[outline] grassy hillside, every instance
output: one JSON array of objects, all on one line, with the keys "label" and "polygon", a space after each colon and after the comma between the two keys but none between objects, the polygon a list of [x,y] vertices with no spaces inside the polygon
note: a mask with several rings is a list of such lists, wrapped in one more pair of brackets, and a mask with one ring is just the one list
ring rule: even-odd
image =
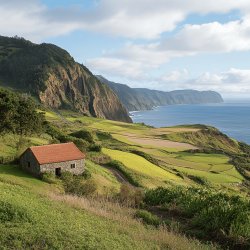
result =
[{"label": "grassy hillside", "polygon": [[63,194],[54,186],[33,178],[25,174],[14,166],[0,166],[0,231],[0,240],[2,249],[213,249],[213,247],[203,245],[197,241],[191,240],[179,235],[164,229],[156,229],[153,227],[146,227],[140,222],[133,218],[134,210],[129,208],[119,206],[118,204],[112,204],[107,201],[101,200],[95,200],[84,198],[79,198]]},{"label": "grassy hillside", "polygon": [[[205,194],[226,192],[230,205],[234,200],[234,194],[240,194],[243,204],[247,204],[249,192],[248,182],[238,166],[235,155],[244,159],[244,166],[248,165],[248,147],[237,143],[212,128],[212,132],[205,126],[187,126],[156,129],[142,124],[130,124],[83,116],[73,112],[65,111],[54,112],[46,109],[45,116],[48,123],[43,132],[38,135],[19,135],[8,133],[0,136],[0,159],[7,165],[0,165],[0,184],[1,188],[0,201],[4,209],[0,210],[0,242],[5,248],[20,249],[32,248],[37,249],[66,249],[70,247],[84,249],[126,249],[209,249],[213,247],[186,238],[178,233],[198,238],[204,242],[209,240],[234,248],[236,245],[242,247],[248,244],[247,231],[240,242],[242,232],[249,222],[249,208],[244,210],[245,217],[241,220],[236,213],[239,230],[234,229],[237,235],[233,235],[228,232],[224,234],[209,234],[207,238],[206,230],[193,222],[182,210],[184,205],[180,203],[180,207],[176,206],[176,199],[160,207],[147,203],[143,195],[153,188],[164,187],[171,197],[172,188],[187,190],[200,190]],[[62,142],[73,141],[87,155],[86,164],[87,178],[97,186],[91,196],[82,197],[73,196],[68,193],[63,179],[48,178],[49,184],[25,174],[14,165],[20,155],[28,146]],[[220,232],[225,225],[218,213],[214,219],[218,221],[215,228]],[[180,202],[193,205],[196,201],[188,193]],[[213,136],[214,149],[209,142]],[[131,207],[131,200],[139,202]],[[208,206],[216,209],[216,202]],[[146,210],[138,211],[137,206]],[[26,233],[33,228],[32,234]]]}]

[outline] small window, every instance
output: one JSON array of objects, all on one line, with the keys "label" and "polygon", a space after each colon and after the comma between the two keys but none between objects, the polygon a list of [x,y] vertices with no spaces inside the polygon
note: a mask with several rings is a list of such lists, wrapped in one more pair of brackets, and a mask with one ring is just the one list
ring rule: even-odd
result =
[{"label": "small window", "polygon": [[71,165],[71,169],[74,169],[76,166],[76,164],[74,163],[72,164]]},{"label": "small window", "polygon": [[32,167],[31,166],[30,162],[28,160],[28,168]]}]

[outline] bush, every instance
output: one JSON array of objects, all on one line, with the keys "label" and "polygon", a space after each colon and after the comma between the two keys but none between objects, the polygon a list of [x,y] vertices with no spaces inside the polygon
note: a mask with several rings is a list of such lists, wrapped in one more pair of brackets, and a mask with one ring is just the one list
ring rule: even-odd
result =
[{"label": "bush", "polygon": [[94,143],[95,144],[91,144],[89,147],[89,151],[100,152],[101,152],[102,147],[100,146],[102,145],[98,144]]},{"label": "bush", "polygon": [[91,179],[90,179],[86,181],[85,181],[82,186],[81,189],[81,193],[80,195],[86,196],[90,196],[94,194],[95,194],[95,193],[97,189],[97,185],[95,181]]},{"label": "bush", "polygon": [[85,169],[82,175],[86,181],[87,180],[90,179],[92,175],[90,171],[87,169]]},{"label": "bush", "polygon": [[50,173],[43,173],[42,175],[42,179],[43,181],[48,183],[51,184],[56,184],[58,182],[54,174]]},{"label": "bush", "polygon": [[185,216],[191,219],[191,223],[209,234],[214,234],[221,235],[223,231],[224,236],[231,238],[237,241],[247,241],[249,245],[250,233],[250,201],[239,196],[231,196],[225,193],[210,189],[188,187],[190,188],[178,187],[173,187],[171,188],[159,188],[147,191],[144,200],[146,204],[157,206],[161,206],[168,208],[174,205],[175,208]]},{"label": "bush", "polygon": [[142,221],[146,224],[156,226],[156,227],[160,225],[160,219],[155,215],[154,215],[151,213],[145,210],[137,210],[135,214],[135,217],[141,219],[142,219]]},{"label": "bush", "polygon": [[71,136],[82,139],[89,142],[90,143],[94,143],[94,138],[93,133],[87,130],[79,130],[81,131],[74,132],[69,135]]},{"label": "bush", "polygon": [[64,143],[69,142],[73,142],[80,150],[84,152],[87,151],[88,147],[89,147],[89,143],[86,141],[82,139],[76,138],[72,136],[66,135],[62,135],[57,139],[61,140],[59,141]]},{"label": "bush", "polygon": [[122,184],[120,189],[119,198],[120,202],[121,202],[129,206],[135,207],[139,207],[142,203],[144,198],[144,194],[142,190],[138,188],[135,188],[127,184]]},{"label": "bush", "polygon": [[96,134],[99,140],[108,140],[112,139],[112,138],[111,134],[107,132],[97,131]]},{"label": "bush", "polygon": [[66,193],[68,193],[80,196],[89,196],[93,195],[96,191],[97,189],[97,185],[94,180],[90,179],[86,180],[81,176],[74,176],[70,173],[68,172],[66,172],[62,174],[61,178],[63,182],[63,186]]}]

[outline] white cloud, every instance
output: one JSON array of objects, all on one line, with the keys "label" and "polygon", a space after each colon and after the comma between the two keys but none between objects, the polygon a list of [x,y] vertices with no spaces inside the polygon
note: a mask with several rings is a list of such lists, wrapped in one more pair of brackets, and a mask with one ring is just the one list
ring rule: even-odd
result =
[{"label": "white cloud", "polygon": [[24,3],[23,1],[13,0],[8,1],[0,0],[0,34],[3,35],[10,36],[19,35],[36,42],[46,38],[66,34],[78,28],[79,28],[79,24],[75,22],[62,22],[58,20],[51,21],[47,16],[49,9],[36,0],[28,0]]},{"label": "white cloud", "polygon": [[202,52],[222,52],[241,51],[250,50],[250,16],[246,16],[241,20],[233,21],[223,24],[216,22],[198,25],[187,25],[175,36],[171,38],[166,40],[160,45],[160,49],[165,50],[184,52],[191,52],[195,53]]},{"label": "white cloud", "polygon": [[[202,74],[196,78],[192,79],[188,78],[188,75],[185,76],[185,78],[180,78],[175,81],[169,81],[167,78],[164,82],[164,78],[162,78],[162,82],[160,86],[163,91],[164,86],[168,86],[171,82],[171,89],[186,89],[209,90],[213,90],[222,93],[227,96],[244,95],[244,94],[249,96],[250,88],[250,69],[240,69],[232,68],[227,71],[216,73],[206,72]],[[181,75],[181,72],[178,73]]]},{"label": "white cloud", "polygon": [[113,0],[99,0],[96,5],[88,10],[73,7],[49,9],[38,0],[28,0],[24,1],[12,0],[0,0],[0,32],[5,35],[12,35],[16,34],[25,36],[34,40],[41,40],[45,38],[65,34],[77,30],[89,30],[123,37],[151,39],[159,38],[162,33],[176,29],[177,24],[185,20],[188,15],[194,13],[202,14],[213,13],[226,13],[232,10],[236,9],[240,10],[244,13],[249,11],[250,5],[248,0],[212,0],[208,1],[194,0],[174,0],[176,1],[168,0],[125,0],[121,1]]},{"label": "white cloud", "polygon": [[[216,22],[198,25],[187,25],[173,36],[162,41],[148,44],[128,44],[123,48],[117,51],[107,52],[102,56],[101,61],[104,66],[106,61],[110,61],[113,59],[118,59],[123,62],[123,66],[128,65],[137,65],[136,69],[141,72],[148,71],[157,68],[173,59],[178,57],[193,56],[202,53],[227,53],[235,51],[250,51],[250,16],[246,16],[241,20],[233,21],[223,24]],[[116,68],[110,67],[109,72],[117,73],[117,71],[123,71]],[[98,70],[102,73],[101,65],[99,65]],[[94,61],[98,62],[99,58],[95,58]],[[94,66],[89,59],[89,64]],[[108,71],[107,66],[105,66],[106,72]],[[128,76],[133,80],[132,75]]]},{"label": "white cloud", "polygon": [[95,73],[100,74],[108,74],[112,72],[113,77],[122,77],[135,80],[140,80],[145,79],[149,76],[144,72],[145,67],[140,63],[139,62],[127,61],[119,59],[111,58],[97,58],[99,59],[94,59],[87,62],[87,66],[90,68],[94,69]]}]

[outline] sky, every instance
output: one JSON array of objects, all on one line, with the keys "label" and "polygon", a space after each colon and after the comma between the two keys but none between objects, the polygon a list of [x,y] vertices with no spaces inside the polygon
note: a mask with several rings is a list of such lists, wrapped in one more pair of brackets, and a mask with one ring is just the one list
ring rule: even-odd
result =
[{"label": "sky", "polygon": [[65,49],[74,57],[76,61],[85,65],[95,74],[99,74],[112,81],[126,84],[132,87],[143,87],[166,91],[181,89],[212,90],[220,92],[224,98],[250,98],[250,0],[244,0],[96,0],[0,0],[0,35],[11,36],[17,35],[37,43],[53,43]]}]

